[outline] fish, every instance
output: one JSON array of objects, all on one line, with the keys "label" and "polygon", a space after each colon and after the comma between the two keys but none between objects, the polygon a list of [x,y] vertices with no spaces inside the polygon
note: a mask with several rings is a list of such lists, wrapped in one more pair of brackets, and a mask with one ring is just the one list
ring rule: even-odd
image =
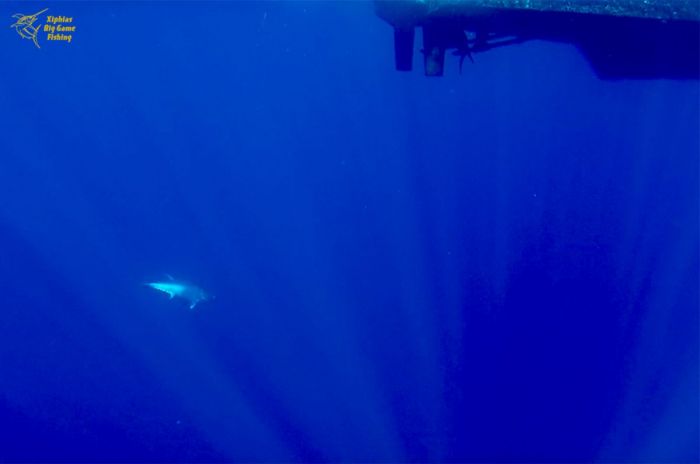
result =
[{"label": "fish", "polygon": [[145,285],[161,292],[168,294],[170,299],[177,297],[186,300],[189,304],[189,309],[194,309],[199,303],[212,300],[215,297],[201,288],[193,284],[183,281],[174,279],[171,275],[166,275],[169,279],[165,281],[146,282]]}]

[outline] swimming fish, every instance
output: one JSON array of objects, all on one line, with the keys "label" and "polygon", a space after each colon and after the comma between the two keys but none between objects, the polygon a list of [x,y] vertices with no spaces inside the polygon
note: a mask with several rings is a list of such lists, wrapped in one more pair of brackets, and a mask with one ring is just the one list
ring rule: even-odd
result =
[{"label": "swimming fish", "polygon": [[182,281],[177,280],[167,274],[168,280],[166,281],[147,282],[145,285],[169,295],[170,299],[176,297],[189,301],[189,309],[194,309],[199,302],[208,301],[214,298],[214,297],[198,286]]}]

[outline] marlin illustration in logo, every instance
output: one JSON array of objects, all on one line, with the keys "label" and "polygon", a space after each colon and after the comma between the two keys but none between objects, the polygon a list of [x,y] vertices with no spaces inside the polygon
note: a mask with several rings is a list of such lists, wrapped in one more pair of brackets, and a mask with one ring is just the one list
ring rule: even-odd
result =
[{"label": "marlin illustration in logo", "polygon": [[199,287],[190,283],[185,282],[174,279],[171,275],[166,275],[169,281],[151,282],[145,283],[145,285],[169,295],[170,299],[178,297],[188,301],[190,309],[194,309],[198,303],[215,298]]},{"label": "marlin illustration in logo", "polygon": [[26,15],[19,13],[12,15],[17,21],[9,27],[15,27],[17,32],[22,38],[31,39],[37,48],[40,48],[39,44],[37,40],[37,35],[40,31],[41,25],[34,25],[39,15],[47,11],[48,7],[32,15]]}]

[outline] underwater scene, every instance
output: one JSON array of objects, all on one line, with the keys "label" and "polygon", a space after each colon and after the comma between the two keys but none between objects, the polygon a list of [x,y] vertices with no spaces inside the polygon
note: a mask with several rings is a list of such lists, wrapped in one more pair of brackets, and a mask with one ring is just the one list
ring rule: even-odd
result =
[{"label": "underwater scene", "polygon": [[700,87],[695,2],[675,1],[619,1],[627,10],[580,10],[596,2],[477,0],[281,1],[6,1],[0,8],[0,462],[253,462],[688,463],[700,461]]}]

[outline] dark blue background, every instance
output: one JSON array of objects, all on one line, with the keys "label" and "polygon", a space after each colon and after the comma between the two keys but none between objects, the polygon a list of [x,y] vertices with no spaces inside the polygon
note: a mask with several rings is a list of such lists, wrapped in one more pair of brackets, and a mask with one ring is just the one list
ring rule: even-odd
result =
[{"label": "dark blue background", "polygon": [[[599,81],[574,47],[536,42],[477,55],[460,76],[451,58],[443,79],[393,71],[392,28],[374,16],[370,2],[248,3],[237,2],[33,3],[2,4],[0,18],[50,7],[48,14],[73,16],[77,29],[72,44],[42,42],[40,50],[5,26],[0,41],[0,461],[342,460],[347,461],[698,461],[699,88],[698,81]],[[193,280],[218,296],[194,310],[141,285],[166,273]]]}]

